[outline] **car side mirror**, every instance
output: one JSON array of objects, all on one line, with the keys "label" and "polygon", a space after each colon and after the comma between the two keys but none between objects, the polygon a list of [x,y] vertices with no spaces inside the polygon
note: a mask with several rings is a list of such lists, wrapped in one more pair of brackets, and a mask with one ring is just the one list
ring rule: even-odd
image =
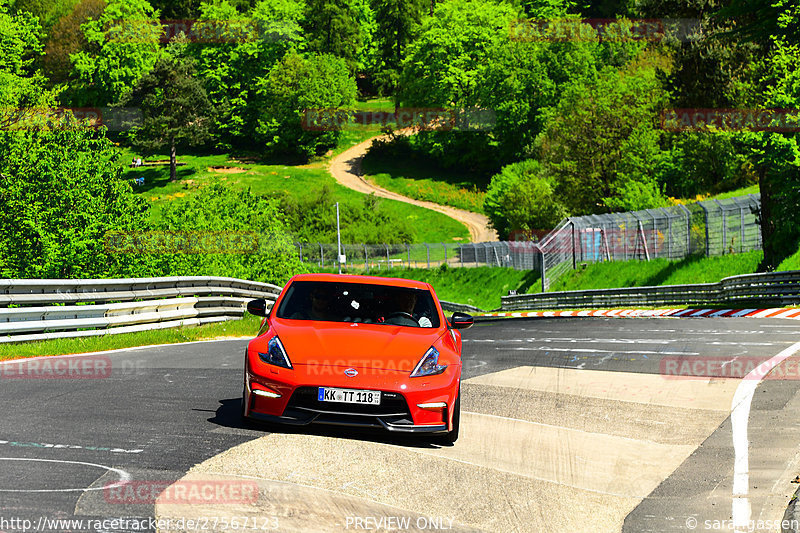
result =
[{"label": "car side mirror", "polygon": [[257,299],[247,302],[247,311],[253,315],[262,317],[266,317],[268,313],[267,310],[267,303],[265,299]]},{"label": "car side mirror", "polygon": [[454,312],[451,317],[450,321],[452,328],[457,329],[466,329],[470,327],[474,324],[474,320],[472,316],[464,313],[458,312]]}]

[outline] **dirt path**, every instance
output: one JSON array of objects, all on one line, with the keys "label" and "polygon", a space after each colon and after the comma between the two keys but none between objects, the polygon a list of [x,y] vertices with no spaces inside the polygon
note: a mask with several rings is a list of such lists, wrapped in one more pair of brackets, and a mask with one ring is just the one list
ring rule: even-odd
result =
[{"label": "dirt path", "polygon": [[362,176],[361,163],[373,140],[383,138],[379,136],[367,140],[350,148],[332,159],[329,165],[329,170],[338,182],[348,188],[367,194],[373,193],[377,196],[411,204],[433,210],[446,215],[464,224],[468,228],[472,242],[479,242],[498,241],[497,231],[490,227],[488,216],[426,201],[416,200],[385,189],[367,181]]}]

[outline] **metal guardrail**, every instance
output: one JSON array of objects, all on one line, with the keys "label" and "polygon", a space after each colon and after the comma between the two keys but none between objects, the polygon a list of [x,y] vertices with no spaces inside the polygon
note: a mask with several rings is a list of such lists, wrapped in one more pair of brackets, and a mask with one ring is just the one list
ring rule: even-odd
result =
[{"label": "metal guardrail", "polygon": [[742,307],[756,302],[769,305],[785,305],[800,304],[800,271],[784,271],[780,272],[741,275],[725,278],[717,283],[659,286],[555,292],[505,296],[501,297],[501,309],[505,311],[556,309],[584,309],[629,306],[658,306],[677,305]]},{"label": "metal guardrail", "polygon": [[242,318],[247,300],[261,297],[273,303],[282,289],[278,286],[232,278],[199,276],[153,278],[68,280],[64,279],[12,279],[0,280],[0,343],[44,340],[56,338],[80,337],[131,332],[225,321]]},{"label": "metal guardrail", "polygon": [[453,312],[476,313],[480,313],[484,312],[484,310],[474,306],[467,304],[463,304],[451,302],[440,300],[441,307],[445,311]]}]

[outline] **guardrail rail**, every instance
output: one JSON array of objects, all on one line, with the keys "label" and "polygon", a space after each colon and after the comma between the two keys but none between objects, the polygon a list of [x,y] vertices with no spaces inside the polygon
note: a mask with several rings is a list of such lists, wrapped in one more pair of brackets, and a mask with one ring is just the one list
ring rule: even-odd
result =
[{"label": "guardrail rail", "polygon": [[247,300],[260,297],[274,303],[282,288],[271,284],[224,277],[196,276],[191,277],[134,278],[128,279],[10,279],[0,280],[0,343],[30,341],[124,333],[232,320],[242,318]]},{"label": "guardrail rail", "polygon": [[782,271],[779,272],[739,275],[726,278],[717,283],[677,285],[553,292],[505,296],[501,297],[503,311],[566,309],[583,309],[630,306],[643,306],[652,307],[674,305],[713,306],[740,307],[755,303],[780,306],[800,304],[800,271]]}]

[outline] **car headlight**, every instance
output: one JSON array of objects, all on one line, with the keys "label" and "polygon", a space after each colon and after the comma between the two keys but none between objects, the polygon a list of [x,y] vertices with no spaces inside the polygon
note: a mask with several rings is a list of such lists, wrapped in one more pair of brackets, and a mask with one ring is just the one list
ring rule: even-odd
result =
[{"label": "car headlight", "polygon": [[268,342],[268,352],[266,353],[258,352],[259,357],[263,362],[277,366],[291,369],[293,368],[288,356],[281,342],[277,336],[274,336]]},{"label": "car headlight", "polygon": [[416,366],[410,375],[410,377],[420,377],[440,374],[444,372],[448,365],[438,365],[439,352],[432,346],[425,354]]}]

